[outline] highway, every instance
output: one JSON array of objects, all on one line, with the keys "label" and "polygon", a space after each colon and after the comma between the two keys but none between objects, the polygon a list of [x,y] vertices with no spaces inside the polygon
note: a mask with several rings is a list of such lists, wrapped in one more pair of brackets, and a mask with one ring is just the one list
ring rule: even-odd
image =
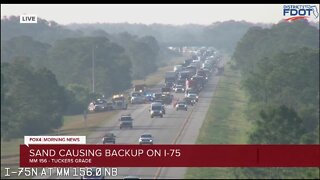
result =
[{"label": "highway", "polygon": [[[113,132],[116,136],[116,144],[138,144],[139,136],[145,133],[151,133],[154,137],[154,144],[195,144],[197,138],[211,101],[214,94],[215,88],[219,80],[219,76],[214,73],[212,73],[204,88],[199,95],[199,102],[192,106],[188,106],[188,111],[176,111],[173,107],[173,105],[166,105],[166,113],[163,118],[157,117],[151,118],[148,110],[150,105],[151,104],[139,104],[129,105],[127,110],[118,111],[118,114],[108,121],[100,128],[87,137],[87,144],[101,144],[102,136],[107,132]],[[177,178],[182,179],[187,169],[186,167],[167,168],[165,167],[161,168],[157,167],[129,167],[123,168],[118,168],[118,175],[114,177],[109,176],[104,178],[111,179],[113,178],[120,179],[127,176],[135,176],[144,179],[154,179],[158,178],[162,179],[171,178]],[[134,120],[133,123],[133,129],[120,129],[118,120],[122,114],[130,114]],[[184,93],[173,93],[175,99],[179,98],[181,101],[184,97]],[[160,90],[164,82],[160,82],[155,88],[151,90],[160,92]],[[81,177],[58,177],[52,176],[46,178],[75,178],[79,179]],[[88,123],[90,123],[90,113],[88,116]]]},{"label": "highway", "polygon": [[[137,104],[129,106],[128,110],[119,112],[119,115],[107,123],[105,125],[100,131],[95,133],[87,139],[88,142],[94,144],[101,144],[101,136],[108,132],[112,132],[117,136],[116,140],[116,144],[138,144],[138,138],[144,133],[151,133],[154,137],[154,144],[195,144],[198,135],[213,95],[215,87],[218,81],[219,76],[212,75],[209,81],[199,95],[199,102],[192,106],[188,106],[188,111],[176,111],[172,105],[166,105],[166,113],[163,118],[156,117],[151,118],[148,110],[150,104]],[[183,178],[187,168],[183,167],[175,168],[161,168],[155,167],[137,168],[132,167],[128,168],[118,168],[118,177],[106,177],[109,178],[122,178],[126,176],[136,176],[143,179],[148,179],[159,178],[163,179],[168,178]],[[119,123],[118,118],[122,115],[120,114],[130,113],[134,120],[133,124],[134,128],[132,129],[119,129]],[[175,98],[184,99],[184,93],[173,93]],[[160,92],[160,84],[158,88]]]}]

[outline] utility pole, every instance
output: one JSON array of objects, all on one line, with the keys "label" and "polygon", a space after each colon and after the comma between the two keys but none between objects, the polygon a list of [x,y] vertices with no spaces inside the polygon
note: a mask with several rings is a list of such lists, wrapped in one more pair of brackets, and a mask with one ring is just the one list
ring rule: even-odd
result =
[{"label": "utility pole", "polygon": [[95,63],[94,62],[95,58],[95,54],[94,49],[95,51],[95,46],[93,46],[92,49],[92,93],[96,92],[95,91],[95,74],[94,76],[95,72],[94,74],[95,68]]},{"label": "utility pole", "polygon": [[83,119],[85,127],[86,129],[87,125],[87,112],[88,111],[84,110],[83,115]]}]

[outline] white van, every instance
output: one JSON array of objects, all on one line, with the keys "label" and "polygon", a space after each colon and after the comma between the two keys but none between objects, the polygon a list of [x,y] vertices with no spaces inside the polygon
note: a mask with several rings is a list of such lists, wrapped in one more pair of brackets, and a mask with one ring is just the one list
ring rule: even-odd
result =
[{"label": "white van", "polygon": [[164,112],[164,111],[162,103],[158,102],[155,102],[151,104],[150,107],[149,111],[150,113],[151,118],[153,118],[155,116],[160,116],[162,119]]}]

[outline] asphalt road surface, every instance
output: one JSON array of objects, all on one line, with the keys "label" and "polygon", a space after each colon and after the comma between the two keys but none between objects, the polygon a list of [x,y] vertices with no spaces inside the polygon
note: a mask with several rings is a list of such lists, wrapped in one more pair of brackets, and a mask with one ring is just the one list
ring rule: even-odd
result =
[{"label": "asphalt road surface", "polygon": [[[151,118],[148,109],[151,104],[138,104],[130,105],[127,110],[119,111],[117,115],[106,123],[106,124],[91,134],[87,139],[87,144],[101,144],[102,136],[107,132],[113,132],[116,136],[116,144],[138,144],[139,137],[144,133],[151,133],[154,137],[154,144],[195,144],[198,135],[214,93],[217,82],[218,84],[219,77],[213,73],[205,87],[199,94],[199,102],[192,106],[188,106],[188,111],[176,111],[173,107],[173,105],[166,105],[166,113],[163,118],[157,117]],[[143,179],[147,178],[148,179],[159,178],[163,179],[170,178],[176,178],[180,179],[183,178],[187,168],[185,167],[166,168],[166,167],[161,168],[155,167],[129,167],[127,168],[118,168],[118,175],[115,177],[108,176],[107,179],[113,178],[120,179],[126,176],[135,176]],[[133,129],[120,129],[118,120],[121,114],[126,114],[130,113],[134,120],[133,123]],[[178,97],[181,101],[184,97],[184,93],[172,93],[176,100]],[[71,178],[80,179],[80,177],[60,177],[52,176],[47,178]],[[160,87],[163,82],[151,90],[160,92]],[[90,113],[88,116],[88,123],[90,123]],[[46,178],[38,176],[37,178]]]}]

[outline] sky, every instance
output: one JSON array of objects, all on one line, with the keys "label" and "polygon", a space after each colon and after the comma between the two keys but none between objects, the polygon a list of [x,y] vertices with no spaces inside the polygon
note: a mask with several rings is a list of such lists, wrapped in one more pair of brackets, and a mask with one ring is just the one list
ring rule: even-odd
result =
[{"label": "sky", "polygon": [[[277,23],[286,17],[283,16],[283,6],[288,4],[1,4],[1,19],[5,16],[9,16],[14,15],[19,16],[24,14],[37,16],[48,21],[54,21],[60,24],[64,25],[72,23],[134,23],[151,24],[155,23],[176,25],[191,24],[209,25],[215,22],[233,20],[240,21],[244,20],[249,22],[258,23]],[[311,17],[309,19],[315,22],[319,22],[319,15],[317,18]],[[319,4],[316,4],[319,13]]]}]

